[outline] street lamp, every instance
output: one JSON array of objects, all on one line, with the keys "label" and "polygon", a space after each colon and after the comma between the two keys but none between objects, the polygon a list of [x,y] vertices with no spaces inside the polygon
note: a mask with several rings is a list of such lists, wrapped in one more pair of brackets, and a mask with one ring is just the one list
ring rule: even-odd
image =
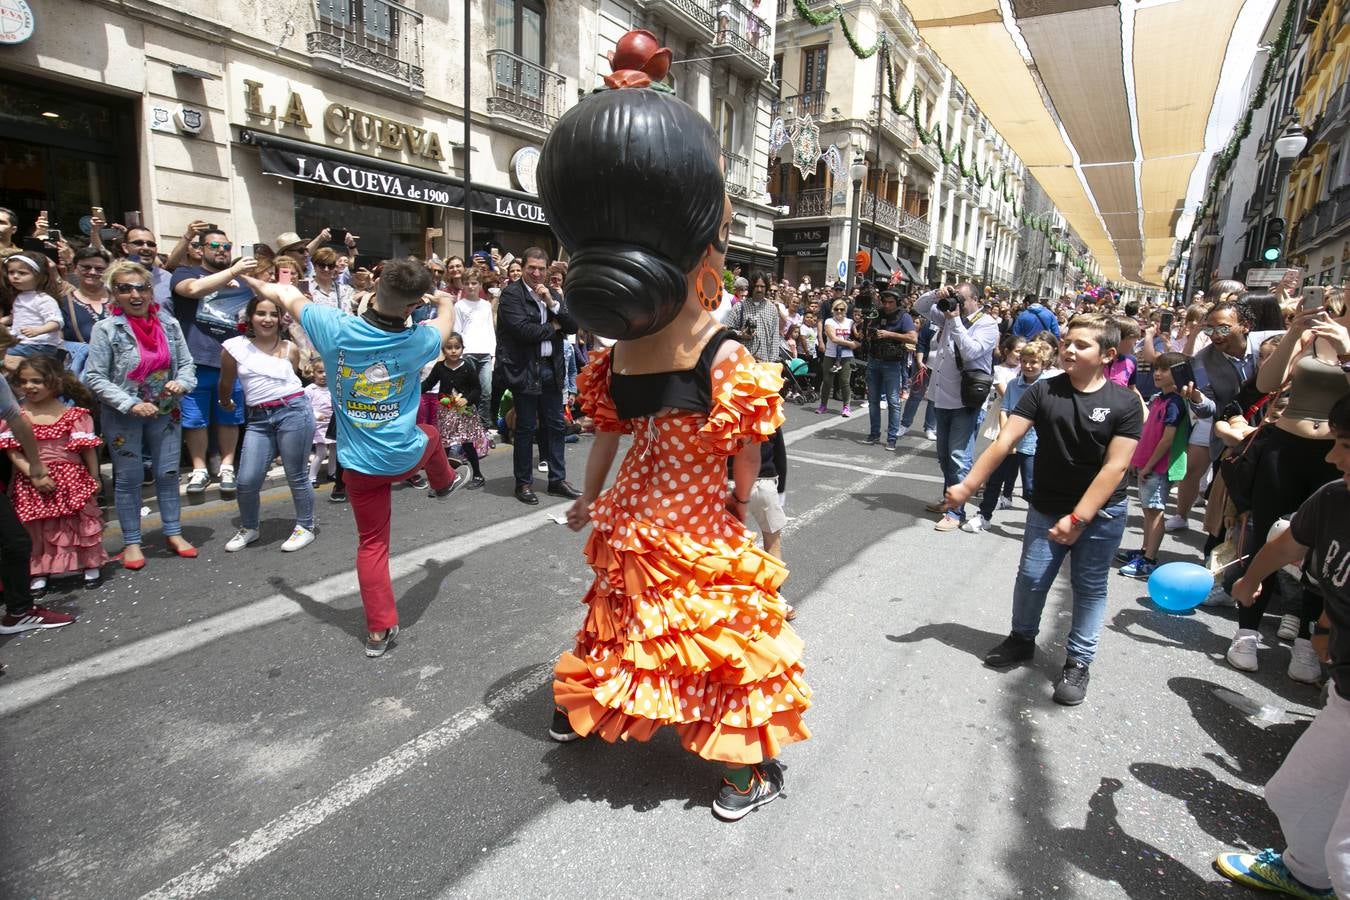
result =
[{"label": "street lamp", "polygon": [[984,279],[987,287],[992,281],[992,256],[995,243],[995,239],[993,234],[987,234],[983,243],[983,248],[985,253],[984,264]]},{"label": "street lamp", "polygon": [[[1294,160],[1302,153],[1308,142],[1308,138],[1301,127],[1297,122],[1292,122],[1281,136],[1274,141],[1273,148],[1278,160],[1277,177],[1279,184],[1275,217],[1283,220],[1288,187],[1289,173]],[[1279,242],[1283,245],[1283,234]]]},{"label": "street lamp", "polygon": [[850,251],[845,264],[848,272],[847,289],[850,294],[856,283],[856,266],[855,261],[857,256],[859,241],[862,184],[868,173],[868,167],[862,156],[858,155],[854,159],[850,167],[850,172],[854,189],[851,230]]}]

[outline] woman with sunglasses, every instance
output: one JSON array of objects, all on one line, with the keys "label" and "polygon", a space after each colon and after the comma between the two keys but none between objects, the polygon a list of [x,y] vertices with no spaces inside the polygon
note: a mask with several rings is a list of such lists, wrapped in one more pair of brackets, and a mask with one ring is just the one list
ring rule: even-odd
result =
[{"label": "woman with sunglasses", "polygon": [[146,565],[142,550],[141,513],[142,454],[147,452],[152,462],[162,528],[169,549],[182,558],[196,558],[197,550],[183,538],[180,520],[179,461],[182,446],[179,403],[196,385],[196,370],[180,324],[154,302],[150,271],[139,264],[123,260],[109,266],[105,276],[111,296],[110,315],[93,327],[83,381],[101,402],[101,422],[113,465],[115,506],[124,541],[123,567],[135,571]]},{"label": "woman with sunglasses", "polygon": [[313,253],[312,260],[314,268],[313,279],[309,296],[311,301],[326,306],[334,307],[345,313],[351,314],[353,289],[349,286],[337,282],[338,266],[338,257],[336,252],[328,247],[321,247]]},{"label": "woman with sunglasses", "polygon": [[65,316],[63,336],[66,341],[84,343],[89,341],[94,325],[109,315],[110,294],[104,282],[105,275],[113,257],[108,252],[91,246],[83,248],[75,253],[74,262],[76,285],[62,305]]}]

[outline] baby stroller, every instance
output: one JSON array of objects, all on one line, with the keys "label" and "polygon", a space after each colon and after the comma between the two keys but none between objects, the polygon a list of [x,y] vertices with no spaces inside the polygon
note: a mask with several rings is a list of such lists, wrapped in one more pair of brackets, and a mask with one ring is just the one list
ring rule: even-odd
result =
[{"label": "baby stroller", "polygon": [[782,360],[782,373],[784,381],[783,393],[784,399],[801,405],[814,404],[818,398],[818,392],[814,385],[815,377],[810,372],[807,361],[799,357],[795,357]]}]

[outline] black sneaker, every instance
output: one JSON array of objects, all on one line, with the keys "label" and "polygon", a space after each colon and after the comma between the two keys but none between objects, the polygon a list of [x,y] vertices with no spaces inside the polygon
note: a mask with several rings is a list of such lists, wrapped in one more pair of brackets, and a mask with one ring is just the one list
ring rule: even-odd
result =
[{"label": "black sneaker", "polygon": [[551,739],[560,743],[568,743],[582,738],[573,728],[566,712],[561,708],[555,707],[551,724],[548,733]]},{"label": "black sneaker", "polygon": [[348,502],[348,498],[346,490],[343,488],[334,487],[330,494],[329,502],[336,503],[343,503]]},{"label": "black sneaker", "polygon": [[1075,706],[1082,703],[1085,698],[1090,677],[1088,665],[1072,659],[1066,661],[1060,680],[1056,682],[1053,694],[1053,700],[1060,705]]},{"label": "black sneaker", "polygon": [[392,645],[400,630],[398,624],[387,629],[383,638],[379,639],[373,638],[368,634],[365,646],[365,656],[372,658],[382,657]]},{"label": "black sneaker", "polygon": [[994,668],[1008,667],[1017,663],[1031,660],[1034,656],[1036,647],[1035,640],[1013,632],[1001,643],[986,653],[983,660],[985,665]]},{"label": "black sneaker", "polygon": [[428,492],[429,496],[436,499],[442,499],[448,496],[459,488],[468,483],[469,479],[469,466],[461,464],[459,467],[453,469],[453,475],[452,482],[444,488],[437,490],[432,488]]},{"label": "black sneaker", "polygon": [[1144,556],[1142,548],[1133,550],[1122,548],[1115,555],[1115,560],[1123,565],[1128,564],[1139,558]]},{"label": "black sneaker", "polygon": [[724,821],[737,821],[759,807],[767,804],[778,798],[782,791],[784,778],[782,766],[775,760],[769,760],[764,763],[751,767],[751,783],[748,791],[742,792],[725,779],[712,806],[713,814]]},{"label": "black sneaker", "polygon": [[406,481],[404,482],[414,488],[422,488],[426,487],[427,483],[425,476],[420,472],[419,472],[404,480]]},{"label": "black sneaker", "polygon": [[477,475],[472,478],[467,486],[470,489],[477,489],[485,486],[486,481],[483,475]]}]

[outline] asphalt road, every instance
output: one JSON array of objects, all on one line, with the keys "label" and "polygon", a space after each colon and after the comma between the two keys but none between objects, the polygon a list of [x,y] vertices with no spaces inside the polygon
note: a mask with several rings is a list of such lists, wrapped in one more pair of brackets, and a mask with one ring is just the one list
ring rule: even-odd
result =
[{"label": "asphalt road", "polygon": [[[709,812],[720,774],[663,735],[647,744],[550,743],[551,665],[579,625],[588,575],[580,537],[552,521],[566,502],[548,497],[534,510],[512,500],[509,449],[486,460],[487,488],[436,501],[408,488],[395,491],[394,561],[404,634],[385,659],[362,656],[364,624],[352,569],[355,540],[349,509],[320,502],[320,540],[298,555],[279,552],[291,522],[285,489],[266,494],[262,542],[236,555],[222,552],[236,521],[232,503],[191,509],[184,531],[204,552],[190,562],[153,549],[141,574],[114,569],[101,591],[52,594],[49,605],[80,614],[73,627],[0,639],[0,848],[0,896],[58,898],[185,897],[311,898],[382,897],[1224,897],[1243,895],[1208,868],[1223,847],[1279,845],[1278,830],[1260,791],[1312,713],[1319,693],[1285,678],[1288,645],[1276,649],[1271,617],[1262,673],[1247,677],[1222,663],[1235,614],[1220,609],[1173,617],[1151,608],[1141,583],[1117,577],[1087,704],[1068,710],[1049,701],[1068,625],[1066,575],[1047,605],[1036,663],[1001,674],[981,667],[978,657],[1006,634],[1025,503],[1001,516],[992,534],[936,534],[923,507],[941,492],[931,442],[907,436],[896,453],[859,445],[867,417],[820,419],[794,406],[789,413],[791,468],[785,550],[814,699],[811,741],[786,749],[787,796],[732,826]],[[1250,716],[1214,692],[1225,688],[1279,711],[1277,723]],[[1195,555],[1195,534],[1164,545],[1164,556]],[[568,446],[568,467],[579,482],[588,443]]]}]

